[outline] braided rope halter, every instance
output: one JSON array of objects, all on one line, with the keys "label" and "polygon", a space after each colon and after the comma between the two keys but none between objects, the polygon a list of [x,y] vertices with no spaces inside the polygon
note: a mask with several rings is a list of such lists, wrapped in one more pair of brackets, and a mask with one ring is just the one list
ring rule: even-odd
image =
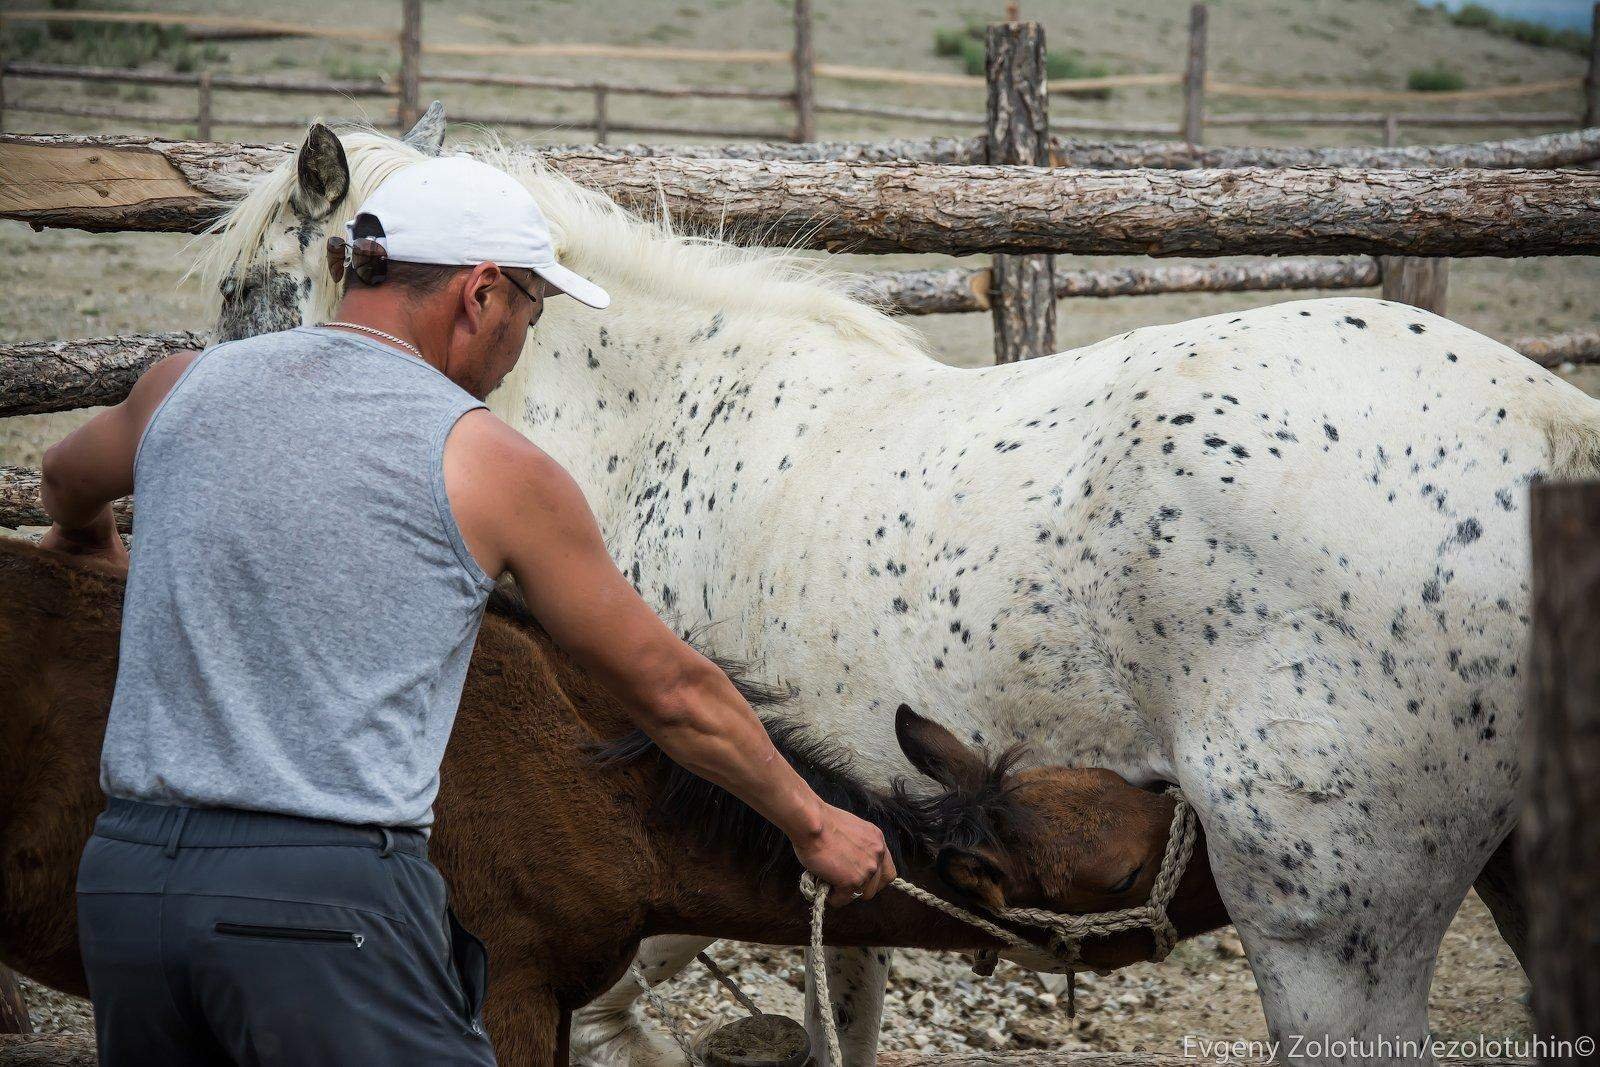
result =
[{"label": "braided rope halter", "polygon": [[[1086,939],[1142,929],[1150,930],[1154,943],[1150,962],[1164,961],[1179,939],[1167,910],[1191,858],[1196,840],[1197,817],[1183,796],[1175,792],[1176,804],[1160,869],[1145,904],[1107,912],[1069,914],[1034,908],[984,909],[995,918],[1046,931],[1049,936],[1043,946],[898,877],[889,885],[915,900],[979,930],[1014,949],[1034,951],[1042,949],[1075,972],[1081,960],[1081,942]],[[843,1064],[825,966],[817,966],[823,947],[823,927],[829,886],[807,873],[800,879],[800,893],[810,901],[810,944],[816,989],[832,1067]]]}]

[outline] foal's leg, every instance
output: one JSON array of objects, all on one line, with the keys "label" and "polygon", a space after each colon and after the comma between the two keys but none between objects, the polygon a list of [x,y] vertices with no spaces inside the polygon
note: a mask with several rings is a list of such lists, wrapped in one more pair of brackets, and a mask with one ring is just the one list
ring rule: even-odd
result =
[{"label": "foal's leg", "polygon": [[[573,1014],[571,1037],[572,1062],[587,1067],[684,1067],[685,1057],[670,1037],[643,1019],[635,1003],[641,992],[632,975],[625,975],[613,987]],[[696,936],[661,936],[646,939],[641,945],[637,960],[651,985],[677,974],[713,941]]]},{"label": "foal's leg", "polygon": [[830,1064],[821,1013],[824,1008],[819,1002],[813,979],[818,961],[812,958],[811,949],[806,949],[806,1026],[811,1039],[814,1061],[817,1067],[870,1067],[874,1063],[881,1029],[882,1008],[892,949],[886,948],[824,948],[832,1012],[838,1029],[843,1065]]},{"label": "foal's leg", "polygon": [[485,1006],[483,1019],[499,1063],[548,1067],[566,1067],[567,1060],[563,1043],[566,1016],[553,993],[544,985],[542,973],[531,968],[504,968],[494,977]]}]

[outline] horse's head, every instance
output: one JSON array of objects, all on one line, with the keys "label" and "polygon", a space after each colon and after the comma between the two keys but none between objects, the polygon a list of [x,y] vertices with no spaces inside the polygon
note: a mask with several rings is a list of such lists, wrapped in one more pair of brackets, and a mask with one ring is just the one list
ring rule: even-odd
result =
[{"label": "horse's head", "polygon": [[991,761],[939,725],[901,705],[895,728],[902,751],[917,769],[940,784],[942,792],[905,801],[921,809],[937,875],[950,886],[988,908],[1029,907],[1074,913],[1106,911],[1144,903],[1160,870],[1176,801],[1133,786],[1111,770],[1053,767],[1016,771],[1014,751]]},{"label": "horse's head", "polygon": [[[351,162],[339,137],[327,126],[315,122],[297,150],[293,162],[263,181],[223,222],[223,230],[235,240],[219,254],[216,282],[222,298],[215,335],[220,342],[299,326],[317,313],[317,283],[332,285],[325,263],[325,241],[341,207],[352,211],[355,205],[346,203],[353,186]],[[443,106],[435,101],[402,142],[420,154],[438,155],[446,128]]]}]

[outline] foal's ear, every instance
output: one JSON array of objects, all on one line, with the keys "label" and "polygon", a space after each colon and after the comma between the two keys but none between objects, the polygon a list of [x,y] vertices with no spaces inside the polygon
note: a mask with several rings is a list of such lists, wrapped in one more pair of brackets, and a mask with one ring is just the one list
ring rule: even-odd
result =
[{"label": "foal's ear", "polygon": [[980,754],[961,743],[948,729],[916,713],[907,704],[900,704],[896,717],[896,736],[902,751],[915,768],[948,789],[974,788],[983,782],[988,767]]},{"label": "foal's ear", "polygon": [[936,871],[945,882],[976,900],[988,909],[998,910],[1007,906],[1003,886],[1003,873],[997,863],[981,850],[947,847],[940,851],[936,861]]},{"label": "foal's ear", "polygon": [[442,148],[446,130],[445,110],[441,101],[435,100],[429,106],[409,132],[404,135],[403,142],[428,156],[438,156]]},{"label": "foal's ear", "polygon": [[300,216],[313,220],[325,218],[347,195],[350,183],[349,167],[342,144],[332,130],[321,123],[313,123],[296,155],[297,185],[291,196],[291,205]]}]

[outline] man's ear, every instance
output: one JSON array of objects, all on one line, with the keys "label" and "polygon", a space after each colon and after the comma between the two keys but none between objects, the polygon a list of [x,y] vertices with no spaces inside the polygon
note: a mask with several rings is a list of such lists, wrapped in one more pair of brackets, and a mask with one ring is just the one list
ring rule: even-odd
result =
[{"label": "man's ear", "polygon": [[996,861],[979,850],[947,847],[941,850],[936,860],[936,871],[945,882],[991,910],[999,910],[1006,906],[1003,884],[1003,874]]},{"label": "man's ear", "polygon": [[982,756],[974,750],[964,745],[946,728],[917,714],[907,704],[900,704],[896,717],[896,736],[902,751],[915,768],[948,789],[975,788],[982,783],[987,772],[987,766]]},{"label": "man's ear", "polygon": [[349,191],[350,177],[347,159],[341,143],[331,129],[320,123],[314,123],[296,154],[297,185],[290,197],[291,206],[302,217],[313,220],[325,218],[344,198]]}]

